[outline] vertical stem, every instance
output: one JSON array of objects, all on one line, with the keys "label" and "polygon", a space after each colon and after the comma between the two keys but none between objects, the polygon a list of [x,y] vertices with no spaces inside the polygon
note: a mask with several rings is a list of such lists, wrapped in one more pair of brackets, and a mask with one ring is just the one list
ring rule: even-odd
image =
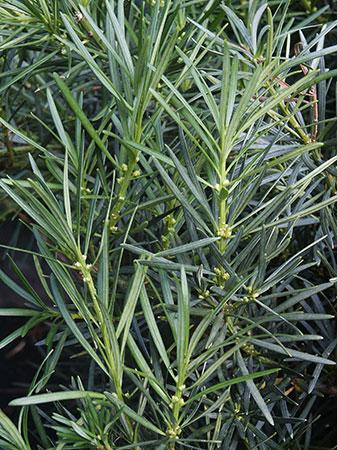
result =
[{"label": "vertical stem", "polygon": [[[127,170],[124,175],[119,188],[118,193],[118,198],[114,206],[113,206],[110,218],[110,230],[113,230],[120,218],[120,212],[125,204],[128,188],[132,179],[132,175],[136,165],[138,161],[138,151],[132,154],[131,158],[129,158]],[[134,140],[136,144],[140,143],[142,132],[142,114],[139,115],[135,128],[135,133]]]},{"label": "vertical stem", "polygon": [[[107,328],[100,306],[96,290],[90,269],[86,263],[86,257],[80,254],[79,254],[78,258],[82,275],[87,285],[89,292],[98,321],[101,327],[102,336],[104,348],[100,349],[107,363],[110,376],[113,381],[117,396],[119,400],[124,401],[121,381],[118,377],[118,375],[115,370],[115,365],[111,349],[111,345]],[[129,418],[125,416],[125,425],[128,433],[132,438],[133,430]]]},{"label": "vertical stem", "polygon": [[97,296],[97,292],[94,283],[90,270],[86,264],[85,259],[82,254],[80,260],[81,266],[81,270],[83,278],[86,282],[93,304],[94,309],[99,323],[101,327],[102,335],[104,346],[104,353],[108,363],[109,367],[108,366],[110,375],[113,380],[115,385],[116,393],[121,400],[123,396],[120,384],[120,380],[116,379],[116,374],[114,370],[114,366],[115,366],[110,349],[111,347],[106,325],[104,319],[99,303]]},{"label": "vertical stem", "polygon": [[219,248],[222,254],[225,250],[226,246],[226,241],[231,235],[230,228],[227,223],[227,191],[228,181],[226,176],[227,172],[226,165],[229,152],[229,148],[226,144],[226,129],[224,129],[221,138],[220,171],[219,194],[219,207],[218,228],[217,233],[221,238],[219,242]]}]

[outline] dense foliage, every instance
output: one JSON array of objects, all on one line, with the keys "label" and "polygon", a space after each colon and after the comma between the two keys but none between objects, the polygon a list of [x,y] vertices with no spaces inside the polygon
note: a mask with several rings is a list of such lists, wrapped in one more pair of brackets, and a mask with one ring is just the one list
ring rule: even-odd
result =
[{"label": "dense foliage", "polygon": [[17,214],[36,244],[21,251],[29,254],[40,286],[35,290],[17,265],[12,261],[13,276],[1,269],[0,278],[21,298],[21,307],[1,308],[2,321],[11,316],[25,317],[27,322],[0,342],[1,349],[43,323],[44,334],[37,344],[41,357],[26,395],[10,402],[19,414],[12,420],[0,413],[0,447],[6,449],[230,449],[295,449],[332,448],[336,436],[329,399],[336,390],[336,326],[334,322],[337,274],[335,206],[336,196],[336,143],[335,26],[333,6],[312,2],[202,1],[3,0],[0,4],[0,120],[3,139],[0,145],[2,220]]}]

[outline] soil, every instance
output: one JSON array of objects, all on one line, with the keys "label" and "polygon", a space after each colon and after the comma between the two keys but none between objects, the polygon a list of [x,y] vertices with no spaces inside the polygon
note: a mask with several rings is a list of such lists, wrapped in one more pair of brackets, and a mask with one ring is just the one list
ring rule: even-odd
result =
[{"label": "soil", "polygon": [[[43,325],[30,331],[25,337],[17,339],[0,351],[0,408],[12,416],[13,410],[7,406],[11,399],[25,395],[35,372],[36,367],[42,359],[39,351],[35,344],[41,337],[42,329]],[[35,289],[39,289],[38,280],[32,269],[32,257],[22,252],[15,252],[5,248],[0,248],[0,269],[17,282],[21,283],[14,271],[10,258],[12,258],[26,276],[30,283]],[[16,221],[11,221],[0,225],[0,245],[13,246],[18,248],[29,249],[33,247],[33,242],[30,236],[29,230],[26,230],[22,224]],[[17,294],[10,289],[2,282],[0,282],[0,308],[15,308],[24,306],[24,299],[20,298]],[[26,318],[10,317],[0,317],[1,324],[0,329],[0,341],[24,324],[27,320]]]}]

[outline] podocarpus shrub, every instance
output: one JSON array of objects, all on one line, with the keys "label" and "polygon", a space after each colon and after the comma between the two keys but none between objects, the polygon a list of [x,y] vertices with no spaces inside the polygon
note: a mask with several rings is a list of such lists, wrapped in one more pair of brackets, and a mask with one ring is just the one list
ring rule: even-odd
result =
[{"label": "podocarpus shrub", "polygon": [[10,403],[21,408],[16,427],[3,413],[0,422],[1,447],[15,449],[179,449],[188,448],[310,449],[318,402],[334,374],[336,335],[333,318],[336,280],[334,204],[336,200],[336,158],[330,148],[335,141],[333,108],[335,71],[329,62],[337,48],[328,44],[336,23],[326,21],[326,7],[297,21],[286,3],[232,2],[231,7],[219,1],[112,2],[22,1],[4,1],[0,6],[4,83],[0,89],[3,100],[1,126],[9,138],[4,144],[7,154],[13,161],[11,176],[4,176],[0,186],[11,208],[21,208],[39,249],[30,251],[45,295],[35,292],[19,271],[19,285],[1,271],[1,277],[22,299],[22,309],[1,309],[2,316],[17,315],[27,317],[27,323],[0,344],[4,346],[42,322],[48,331],[39,344],[44,358],[25,396]]}]

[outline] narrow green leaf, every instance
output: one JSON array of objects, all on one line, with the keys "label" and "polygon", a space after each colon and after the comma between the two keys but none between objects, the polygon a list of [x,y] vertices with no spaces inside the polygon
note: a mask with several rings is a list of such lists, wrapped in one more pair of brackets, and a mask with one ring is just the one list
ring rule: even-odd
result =
[{"label": "narrow green leaf", "polygon": [[169,257],[175,256],[179,254],[185,254],[189,252],[190,251],[198,249],[203,247],[208,246],[213,243],[220,239],[221,238],[215,237],[211,238],[208,238],[202,239],[198,241],[192,242],[188,244],[184,244],[184,245],[166,250],[156,253],[156,257],[162,257],[171,256]]},{"label": "narrow green leaf", "polygon": [[66,84],[57,73],[53,73],[53,77],[72,110],[81,122],[83,126],[91,137],[98,147],[107,157],[115,166],[116,164],[115,160],[108,150],[95,129],[83,111]]},{"label": "narrow green leaf", "polygon": [[137,263],[136,265],[136,269],[125,303],[117,328],[116,333],[118,339],[123,331],[123,341],[121,347],[123,349],[125,345],[130,328],[133,316],[137,303],[141,289],[143,285],[147,269],[144,265]]},{"label": "narrow green leaf", "polygon": [[252,343],[260,347],[286,355],[297,360],[307,361],[319,364],[332,365],[336,364],[334,361],[321,357],[310,354],[303,352],[287,348],[283,348],[278,345],[256,339],[252,339]]},{"label": "narrow green leaf", "polygon": [[186,369],[188,365],[188,359],[187,361],[188,354],[189,336],[190,318],[189,311],[190,307],[189,302],[189,296],[188,287],[185,269],[182,266],[180,274],[180,283],[178,287],[178,313],[177,336],[177,355],[178,377],[178,385],[183,385],[185,380],[186,373]]},{"label": "narrow green leaf", "polygon": [[202,397],[214,392],[223,390],[223,389],[232,385],[262,377],[265,377],[278,371],[280,369],[270,369],[261,371],[238,377],[216,384],[199,392],[188,399],[186,403],[187,404],[197,400]]},{"label": "narrow green leaf", "polygon": [[104,399],[105,397],[102,393],[87,391],[65,391],[63,392],[59,392],[49,393],[45,394],[33,395],[26,397],[18,398],[10,402],[10,406],[25,406],[57,402],[62,401],[90,398]]},{"label": "narrow green leaf", "polygon": [[[274,425],[274,421],[271,415],[268,407],[266,403],[258,389],[252,379],[248,379],[246,382],[248,388],[256,403],[267,420],[271,425]],[[238,363],[241,370],[242,374],[246,376],[250,375],[250,374],[245,364],[240,351],[237,352]]]},{"label": "narrow green leaf", "polygon": [[168,370],[171,371],[169,358],[159,329],[154,315],[151,306],[146,290],[143,286],[140,292],[140,300],[144,314],[146,322],[147,322],[148,328],[159,354]]}]

